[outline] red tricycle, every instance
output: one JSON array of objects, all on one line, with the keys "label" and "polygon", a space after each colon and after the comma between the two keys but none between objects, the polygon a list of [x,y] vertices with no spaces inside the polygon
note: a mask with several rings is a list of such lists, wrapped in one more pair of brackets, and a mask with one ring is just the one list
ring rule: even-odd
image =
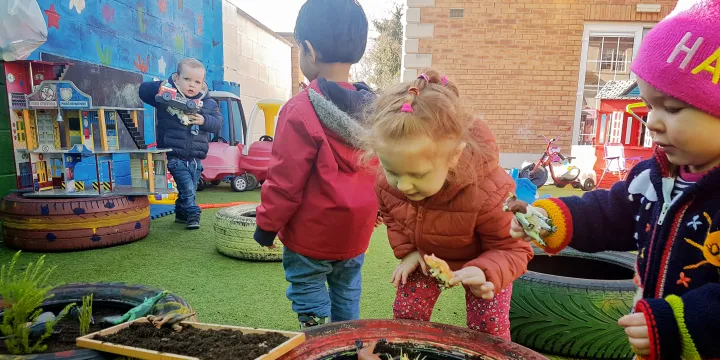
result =
[{"label": "red tricycle", "polygon": [[283,102],[275,99],[268,99],[260,100],[255,106],[250,116],[249,122],[246,122],[241,101],[237,95],[224,91],[211,91],[210,96],[217,101],[221,108],[227,108],[228,139],[223,138],[220,134],[215,134],[210,142],[207,157],[202,161],[203,169],[197,190],[201,191],[209,184],[218,185],[222,182],[229,182],[233,190],[238,192],[254,190],[265,180],[270,159],[273,141],[272,135],[262,135],[258,141],[252,142],[252,131],[256,114],[261,110],[265,113],[266,127],[266,132],[271,134],[277,120],[277,115]]},{"label": "red tricycle", "polygon": [[[555,144],[561,137],[549,139],[543,135],[538,135],[544,138],[547,143],[546,149],[539,160],[535,163],[526,166],[520,170],[518,178],[527,178],[540,189],[548,181],[548,169],[556,187],[562,188],[569,184],[576,188],[586,191],[591,191],[595,186],[594,176],[583,176],[581,169],[574,165],[570,164],[574,157],[566,157],[561,154],[561,147]],[[553,164],[560,164],[567,167],[567,171],[558,177],[555,173]]]}]

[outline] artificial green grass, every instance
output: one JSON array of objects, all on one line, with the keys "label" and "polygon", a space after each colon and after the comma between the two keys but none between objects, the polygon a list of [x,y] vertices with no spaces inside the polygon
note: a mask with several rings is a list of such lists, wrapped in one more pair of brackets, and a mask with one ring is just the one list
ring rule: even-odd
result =
[{"label": "artificial green grass", "polygon": [[[277,262],[266,263],[241,261],[220,255],[215,249],[212,226],[217,209],[203,210],[200,230],[188,231],[182,225],[174,223],[174,215],[152,220],[149,236],[141,241],[117,247],[78,252],[46,254],[46,264],[58,266],[51,278],[53,282],[121,282],[147,285],[169,290],[185,298],[196,311],[201,322],[214,323],[283,330],[298,331],[298,322],[285,295],[287,285],[281,263]],[[363,292],[361,302],[361,318],[391,318],[395,290],[389,279],[397,261],[392,254],[384,227],[379,227],[373,235],[363,271]],[[436,305],[432,321],[465,327],[464,291],[459,288],[445,291]],[[227,183],[198,192],[198,203],[223,203],[239,201],[259,201],[259,190],[242,193],[233,192]],[[545,187],[542,192],[558,196],[581,193],[576,190]],[[7,263],[16,251],[0,246],[0,263]],[[42,254],[25,253],[19,262],[27,263]]]}]

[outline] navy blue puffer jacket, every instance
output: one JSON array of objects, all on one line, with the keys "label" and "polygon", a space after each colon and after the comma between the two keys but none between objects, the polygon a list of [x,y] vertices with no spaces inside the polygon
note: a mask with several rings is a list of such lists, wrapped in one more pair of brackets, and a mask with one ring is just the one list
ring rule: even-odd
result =
[{"label": "navy blue puffer jacket", "polygon": [[[205,123],[199,127],[200,132],[196,135],[191,134],[191,126],[184,126],[178,117],[168,112],[167,105],[157,102],[154,97],[158,92],[162,81],[143,82],[139,90],[139,96],[144,102],[156,108],[157,115],[156,140],[158,148],[169,148],[173,150],[167,156],[183,160],[198,159],[205,159],[208,151],[209,133],[218,133],[222,130],[223,120],[217,102],[209,96],[209,91],[203,91],[191,99],[201,99],[203,103],[201,114],[205,117]],[[172,77],[168,80],[175,87]]]}]

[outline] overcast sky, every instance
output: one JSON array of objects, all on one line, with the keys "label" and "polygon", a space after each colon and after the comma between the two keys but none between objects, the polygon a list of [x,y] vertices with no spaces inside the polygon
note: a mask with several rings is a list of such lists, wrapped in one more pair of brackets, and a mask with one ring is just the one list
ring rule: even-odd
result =
[{"label": "overcast sky", "polygon": [[[271,29],[276,32],[292,32],[294,29],[295,21],[298,13],[305,0],[234,0],[233,3],[237,4],[241,9]],[[359,0],[369,18],[376,18],[381,17],[392,7],[392,1],[386,0]]]}]

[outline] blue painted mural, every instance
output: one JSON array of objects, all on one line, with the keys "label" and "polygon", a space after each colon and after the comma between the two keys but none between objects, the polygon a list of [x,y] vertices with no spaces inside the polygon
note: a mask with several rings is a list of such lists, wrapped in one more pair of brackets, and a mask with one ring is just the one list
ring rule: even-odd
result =
[{"label": "blue painted mural", "polygon": [[[157,78],[165,79],[175,70],[178,62],[185,57],[194,57],[202,61],[207,69],[207,82],[223,81],[222,26],[222,11],[221,0],[37,0],[43,11],[48,25],[48,40],[30,58],[40,60],[45,53],[141,74],[145,82]],[[154,141],[154,126],[145,126],[145,137],[149,143]],[[146,106],[145,125],[153,124],[154,118],[152,108]]]},{"label": "blue painted mural", "polygon": [[[97,99],[106,99],[94,106],[146,107],[143,127],[145,143],[155,142],[154,125],[154,109],[142,103],[137,96],[137,88],[140,82],[168,78],[176,69],[178,61],[186,57],[193,57],[203,62],[207,70],[207,84],[215,84],[223,81],[222,16],[222,0],[38,0],[48,26],[48,40],[28,58],[30,59],[51,61],[63,58],[83,64],[96,64],[101,74],[103,67],[121,71],[105,72],[118,78],[103,80],[103,84],[82,84],[77,79],[73,79],[80,89]],[[114,158],[117,180],[122,183],[130,179],[122,164],[127,158]],[[106,93],[109,85],[111,89],[118,88],[116,99]],[[137,80],[135,84],[127,84],[130,79]],[[95,168],[90,164],[84,164],[90,170]],[[84,171],[75,174],[81,177]]]}]

